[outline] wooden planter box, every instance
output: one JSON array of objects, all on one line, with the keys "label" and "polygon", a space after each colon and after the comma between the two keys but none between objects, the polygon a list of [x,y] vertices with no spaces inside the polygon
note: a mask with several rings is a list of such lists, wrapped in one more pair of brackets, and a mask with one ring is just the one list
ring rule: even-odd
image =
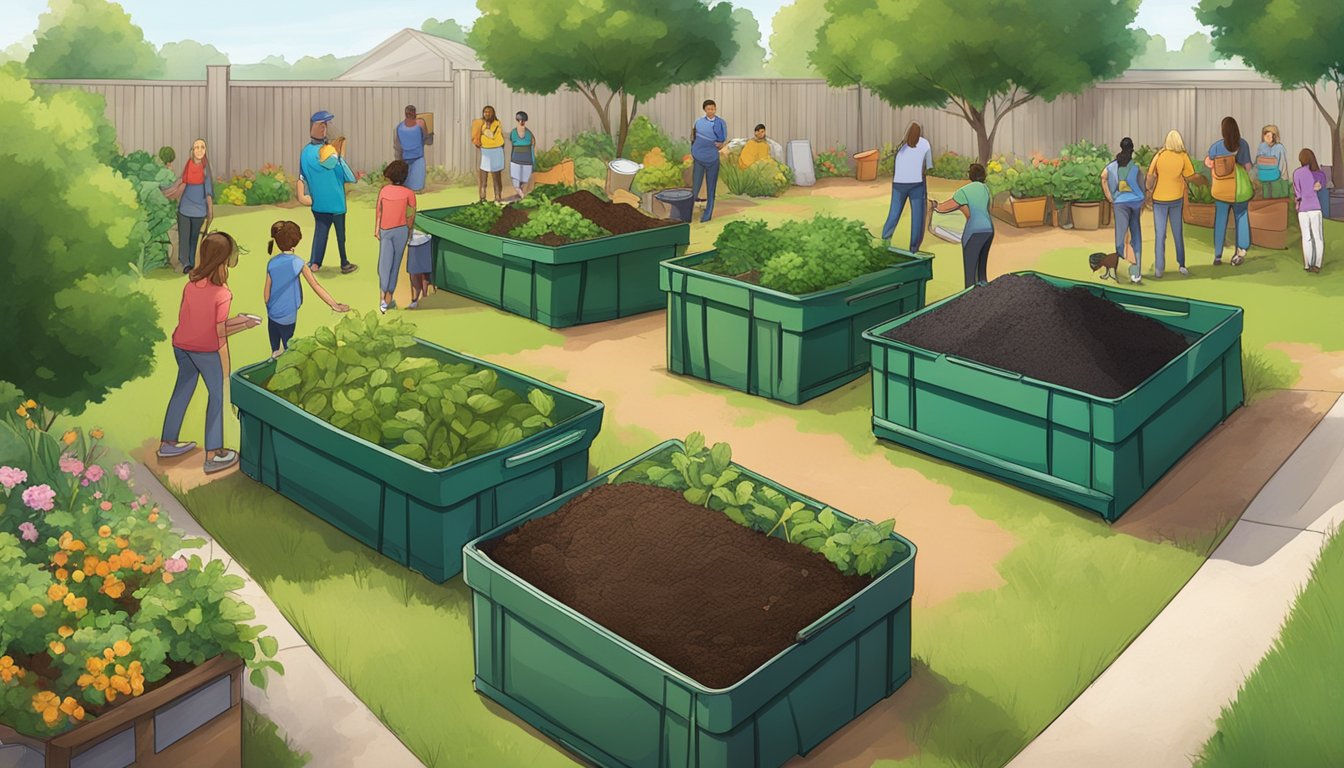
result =
[{"label": "wooden planter box", "polygon": [[1050,204],[1050,198],[1046,196],[1029,198],[1015,198],[1007,193],[1001,193],[994,200],[991,210],[994,216],[1018,228],[1040,227],[1046,225],[1047,215],[1047,209]]},{"label": "wooden planter box", "polygon": [[1207,228],[1213,228],[1216,220],[1216,211],[1215,204],[1209,203],[1193,203],[1187,199],[1183,206],[1182,216],[1184,223]]},{"label": "wooden planter box", "polygon": [[242,768],[242,701],[243,663],[235,657],[218,656],[136,698],[113,707],[108,712],[69,731],[45,740],[24,736],[0,724],[0,765],[42,768],[175,768]]},{"label": "wooden planter box", "polygon": [[1291,212],[1291,198],[1253,199],[1249,204],[1249,218],[1252,245],[1266,248],[1282,250],[1288,247],[1289,220]]},{"label": "wooden planter box", "polygon": [[1102,210],[1103,206],[1101,202],[1070,202],[1069,207],[1069,214],[1074,230],[1096,230],[1100,228],[1102,219]]}]

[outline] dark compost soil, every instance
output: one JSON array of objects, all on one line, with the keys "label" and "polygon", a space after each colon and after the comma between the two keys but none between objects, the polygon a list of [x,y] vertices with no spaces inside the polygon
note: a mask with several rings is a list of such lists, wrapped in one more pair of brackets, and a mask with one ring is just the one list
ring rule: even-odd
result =
[{"label": "dark compost soil", "polygon": [[1005,275],[883,335],[937,353],[950,354],[1098,396],[1111,398],[1126,394],[1188,348],[1185,337],[1150,318],[1136,314],[1081,287],[1059,289],[1034,276]]},{"label": "dark compost soil", "polygon": [[[609,231],[614,235],[625,234],[673,225],[679,222],[651,217],[628,205],[607,202],[584,189],[555,199],[555,202],[576,210],[587,219]],[[528,209],[510,205],[505,208],[501,216],[490,230],[489,234],[508,238],[510,231],[524,224],[531,215]],[[534,241],[540,244],[554,246],[569,244],[572,240],[553,233],[546,233]]]},{"label": "dark compost soil", "polygon": [[872,582],[868,577],[843,575],[821,556],[805,548],[740,526],[719,512],[692,505],[677,491],[634,483],[595,487],[550,515],[531,521],[482,547],[486,554],[519,577],[710,688],[722,688],[735,684],[795,641],[796,633]]}]

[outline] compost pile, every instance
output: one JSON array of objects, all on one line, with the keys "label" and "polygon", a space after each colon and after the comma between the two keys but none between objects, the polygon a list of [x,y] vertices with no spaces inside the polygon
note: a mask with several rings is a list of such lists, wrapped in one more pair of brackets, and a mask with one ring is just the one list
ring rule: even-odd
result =
[{"label": "compost pile", "polygon": [[724,688],[736,683],[795,642],[797,633],[872,582],[868,577],[842,574],[820,554],[733,522],[722,513],[689,503],[679,491],[638,483],[599,486],[568,502],[557,512],[530,521],[505,536],[485,543],[481,549],[497,562],[531,584],[710,688]]},{"label": "compost pile", "polygon": [[1060,289],[1034,276],[1004,275],[882,335],[934,352],[953,355],[1101,397],[1115,398],[1132,390],[1189,347],[1186,338],[1157,321],[1131,312],[1081,287]]},{"label": "compost pile", "polygon": [[[586,190],[580,190],[554,198],[551,202],[574,210],[588,221],[613,235],[620,235],[673,225],[679,222],[651,217],[629,205],[609,202]],[[489,234],[509,238],[512,231],[526,224],[535,210],[519,202],[506,207],[500,217],[490,229]],[[548,232],[537,237],[535,241],[545,245],[556,246],[579,241],[563,233]]]}]

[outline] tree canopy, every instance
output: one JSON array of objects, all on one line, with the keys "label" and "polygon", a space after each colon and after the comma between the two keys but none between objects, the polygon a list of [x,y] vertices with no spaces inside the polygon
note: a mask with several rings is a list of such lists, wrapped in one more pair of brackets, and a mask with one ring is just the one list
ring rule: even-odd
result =
[{"label": "tree canopy", "polygon": [[164,64],[162,75],[163,79],[178,80],[203,80],[206,76],[206,67],[210,65],[229,65],[229,57],[211,44],[203,44],[193,40],[184,40],[179,42],[171,42],[163,45],[159,52]]},{"label": "tree canopy", "polygon": [[860,84],[894,106],[935,106],[965,120],[976,133],[981,162],[989,160],[999,124],[1011,111],[1034,99],[1049,101],[1065,93],[1077,93],[1097,81],[1122,74],[1139,48],[1131,29],[1140,0],[1001,0],[980,4],[970,14],[959,0],[828,0],[829,17],[821,27],[811,60],[833,86]]},{"label": "tree canopy", "polygon": [[[1341,131],[1344,120],[1344,36],[1344,1],[1304,3],[1299,0],[1201,0],[1196,7],[1196,16],[1200,22],[1212,28],[1213,46],[1224,56],[1238,56],[1253,68],[1287,88],[1299,88],[1308,94],[1331,130],[1331,155],[1335,186],[1344,186],[1344,136]],[[1334,85],[1333,94],[1319,87],[1326,83]]]},{"label": "tree canopy", "polygon": [[731,14],[735,24],[734,39],[738,45],[737,53],[724,68],[722,74],[732,76],[740,76],[745,77],[760,76],[764,73],[765,50],[761,44],[761,33],[759,23],[751,10],[743,7],[736,7]]},{"label": "tree canopy", "polygon": [[1169,50],[1166,39],[1161,35],[1151,35],[1144,30],[1140,29],[1133,31],[1140,43],[1140,51],[1129,66],[1134,69],[1208,69],[1225,60],[1215,50],[1208,35],[1201,32],[1192,33],[1184,39],[1179,50]]},{"label": "tree canopy", "polygon": [[163,62],[154,46],[146,40],[143,31],[119,5],[105,0],[51,0],[49,9],[40,15],[35,44],[25,63],[29,72],[35,78],[137,79],[158,77],[163,69]]},{"label": "tree canopy", "polygon": [[715,76],[738,52],[731,5],[723,2],[709,8],[702,0],[588,0],[578,3],[519,3],[512,0],[479,0],[480,15],[467,38],[485,67],[514,90],[545,95],[567,87],[583,95],[595,109],[603,129],[612,134],[610,105],[619,96],[619,125],[616,134],[619,154],[640,101],[648,100],[673,85],[702,82]]},{"label": "tree canopy", "polygon": [[821,76],[810,59],[811,52],[816,48],[818,31],[829,16],[826,6],[826,0],[793,0],[793,2],[781,7],[773,17],[771,34],[769,40],[770,55],[766,66],[769,73],[779,77],[792,78],[813,78]]},{"label": "tree canopy", "polygon": [[431,35],[456,42],[466,43],[467,30],[454,19],[448,18],[441,20],[434,18],[428,18],[422,24],[420,30]]},{"label": "tree canopy", "polygon": [[138,239],[140,212],[132,184],[105,164],[107,154],[116,152],[115,144],[109,145],[102,96],[64,88],[45,100],[36,96],[29,82],[7,68],[0,70],[0,134],[6,138],[0,154],[0,209],[7,213],[0,235],[0,268],[6,276],[0,285],[0,358],[3,378],[52,409],[77,413],[128,381],[151,371],[155,343],[163,338],[155,302],[139,290],[128,264],[137,260],[143,242]]}]

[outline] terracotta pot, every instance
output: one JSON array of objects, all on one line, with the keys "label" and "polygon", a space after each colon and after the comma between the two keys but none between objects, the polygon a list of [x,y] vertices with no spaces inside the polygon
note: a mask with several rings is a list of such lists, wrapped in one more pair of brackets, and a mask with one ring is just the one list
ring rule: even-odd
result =
[{"label": "terracotta pot", "polygon": [[1096,230],[1100,228],[1102,206],[1101,202],[1071,202],[1069,208],[1070,216],[1074,230]]},{"label": "terracotta pot", "polygon": [[1007,214],[1006,220],[1014,226],[1020,228],[1040,227],[1045,225],[1047,208],[1049,204],[1049,198],[1045,196],[1028,198],[1015,198],[1009,195],[1002,207]]},{"label": "terracotta pot", "polygon": [[[7,745],[2,764],[37,765],[46,768],[69,768],[73,765],[134,765],[140,768],[172,768],[179,765],[203,768],[242,768],[242,685],[245,668],[238,658],[217,656],[139,696],[123,700],[97,718],[86,721],[70,731],[45,739],[23,736],[0,724],[0,744]],[[99,752],[97,759],[88,755],[95,746]]]},{"label": "terracotta pot", "polygon": [[856,153],[853,158],[856,162],[856,179],[860,181],[872,181],[876,179],[879,160],[879,152],[875,149]]}]

